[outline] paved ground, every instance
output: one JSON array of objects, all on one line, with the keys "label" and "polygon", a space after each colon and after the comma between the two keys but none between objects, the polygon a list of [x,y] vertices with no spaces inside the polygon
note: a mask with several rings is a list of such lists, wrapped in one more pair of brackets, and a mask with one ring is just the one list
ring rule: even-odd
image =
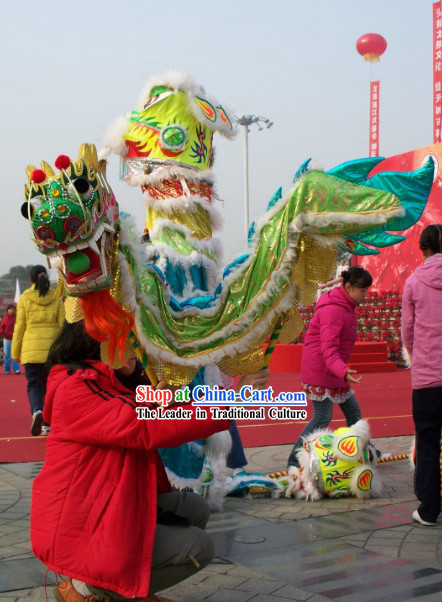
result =
[{"label": "paved ground", "polygon": [[[384,463],[379,467],[385,484],[384,497],[375,500],[331,499],[312,503],[296,500],[249,499],[227,498],[224,512],[213,515],[208,527],[215,541],[217,556],[211,565],[186,582],[164,593],[182,602],[205,600],[212,602],[285,602],[289,600],[365,602],[400,600],[442,601],[442,521],[435,528],[425,528],[412,523],[411,512],[415,507],[412,483],[412,473],[406,461]],[[31,482],[41,465],[37,463],[0,465],[0,593],[0,602],[31,599],[45,600],[44,568],[33,556],[30,548],[28,527]],[[248,449],[249,470],[265,472],[284,468],[290,445]],[[375,440],[376,446],[384,452],[403,453],[408,451],[410,437],[399,437]],[[46,582],[52,583],[54,576],[49,574]],[[52,586],[48,586],[48,595],[50,599]]]}]

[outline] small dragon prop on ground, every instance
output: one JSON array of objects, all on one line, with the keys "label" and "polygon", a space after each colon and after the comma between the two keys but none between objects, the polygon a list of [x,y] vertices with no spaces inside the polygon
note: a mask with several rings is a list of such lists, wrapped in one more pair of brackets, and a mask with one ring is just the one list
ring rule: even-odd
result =
[{"label": "small dragon prop on ground", "polygon": [[300,467],[291,466],[288,471],[265,474],[251,474],[244,471],[239,472],[228,478],[227,495],[246,495],[251,497],[268,496],[275,498],[293,498],[315,501],[325,497],[340,497],[353,496],[361,498],[380,496],[382,488],[382,482],[376,470],[378,459],[375,448],[369,442],[370,437],[369,426],[367,420],[361,420],[351,427],[340,428],[334,431],[328,429],[316,431],[306,438],[303,449],[298,453]]},{"label": "small dragon prop on ground", "polygon": [[214,208],[213,177],[210,170],[213,157],[213,133],[233,136],[232,120],[225,108],[183,75],[171,74],[150,80],[136,109],[113,128],[105,149],[122,155],[128,183],[141,187],[148,208],[143,242],[131,217],[121,212],[106,177],[106,159],[99,160],[94,145],[82,145],[76,161],[62,154],[55,162],[57,173],[44,161],[41,170],[29,165],[22,214],[29,220],[37,247],[60,272],[59,293],[65,296],[69,320],[84,319],[89,334],[103,343],[103,354],[111,361],[117,353],[122,359],[129,353],[136,353],[149,373],[177,386],[190,383],[202,367],[217,366],[228,376],[257,371],[264,365],[263,343],[277,329],[281,342],[293,341],[303,326],[297,306],[313,302],[318,282],[327,281],[335,265],[338,244],[356,254],[369,253],[371,247],[393,245],[404,238],[389,231],[402,231],[414,224],[422,214],[433,180],[433,161],[414,173],[380,173],[370,179],[369,173],[382,158],[351,161],[326,172],[307,169],[307,162],[298,170],[293,188],[284,196],[280,188],[271,199],[264,215],[251,227],[247,252],[228,264],[222,275],[217,276],[218,249],[211,236],[215,225],[219,225]]}]

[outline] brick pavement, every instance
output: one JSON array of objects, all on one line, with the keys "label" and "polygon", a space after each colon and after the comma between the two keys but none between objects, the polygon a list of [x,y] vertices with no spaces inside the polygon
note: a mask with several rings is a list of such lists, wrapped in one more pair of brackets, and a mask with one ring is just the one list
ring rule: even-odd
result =
[{"label": "brick pavement", "polygon": [[[384,463],[379,467],[385,484],[383,497],[375,500],[327,499],[312,503],[298,500],[246,499],[226,498],[224,513],[214,514],[208,526],[214,538],[218,556],[208,567],[187,581],[164,593],[181,602],[201,600],[216,602],[228,601],[279,602],[290,600],[307,600],[311,602],[322,602],[326,600],[367,601],[391,599],[390,591],[403,591],[400,600],[417,599],[431,602],[442,601],[442,523],[431,529],[413,524],[410,515],[415,503],[412,484],[412,473],[407,461]],[[0,465],[0,600],[45,600],[43,582],[44,568],[33,556],[30,548],[28,526],[31,482],[40,466],[32,464]],[[287,445],[247,449],[249,461],[248,470],[266,472],[283,468],[291,447]],[[375,444],[382,451],[394,454],[408,452],[410,437],[378,439]],[[369,567],[377,567],[381,574],[371,582],[366,576]],[[361,579],[371,586],[361,591]]]}]

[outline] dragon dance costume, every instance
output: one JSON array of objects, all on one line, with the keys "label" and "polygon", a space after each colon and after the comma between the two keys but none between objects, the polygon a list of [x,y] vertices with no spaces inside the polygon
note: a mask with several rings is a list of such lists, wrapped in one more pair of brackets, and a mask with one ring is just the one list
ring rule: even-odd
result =
[{"label": "dragon dance costume", "polygon": [[[29,220],[37,247],[60,272],[59,290],[65,297],[69,320],[84,319],[89,334],[102,342],[105,359],[136,353],[143,365],[174,386],[209,377],[198,370],[212,365],[229,376],[259,371],[263,365],[263,343],[277,328],[281,342],[291,342],[304,327],[297,306],[310,304],[314,299],[318,282],[327,281],[335,268],[338,244],[355,254],[366,254],[404,239],[389,232],[407,229],[419,219],[432,185],[433,161],[414,173],[380,173],[370,179],[369,174],[382,157],[348,162],[327,172],[309,169],[306,161],[297,172],[293,188],[284,196],[279,188],[270,201],[266,213],[251,227],[248,250],[218,273],[220,251],[211,234],[221,224],[213,205],[215,196],[211,171],[214,132],[230,137],[235,133],[228,111],[185,76],[172,72],[149,81],[134,112],[119,121],[108,136],[104,155],[112,151],[122,155],[126,182],[142,189],[146,204],[145,245],[130,216],[119,212],[118,204],[106,178],[106,159],[98,159],[94,145],[82,145],[77,162],[62,154],[55,163],[58,174],[44,161],[41,170],[29,165],[22,214]],[[177,452],[165,452],[163,457],[172,477],[199,480],[206,447],[202,440]]]},{"label": "dragon dance costume", "polygon": [[315,501],[323,497],[334,497],[353,496],[361,498],[379,496],[382,488],[382,482],[375,469],[377,458],[375,449],[369,442],[370,436],[368,422],[360,419],[355,425],[338,429],[334,431],[327,429],[314,432],[306,438],[303,449],[298,452],[300,467],[290,467],[288,472],[261,474],[238,473],[228,480],[228,493],[232,495],[259,495],[268,494],[275,498],[290,497]]}]

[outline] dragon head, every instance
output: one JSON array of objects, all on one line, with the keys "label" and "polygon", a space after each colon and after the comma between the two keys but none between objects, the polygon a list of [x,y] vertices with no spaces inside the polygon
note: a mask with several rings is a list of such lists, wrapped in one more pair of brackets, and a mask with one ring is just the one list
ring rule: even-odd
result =
[{"label": "dragon head", "polygon": [[64,282],[66,293],[72,296],[78,296],[110,287],[112,280],[112,260],[114,246],[116,242],[116,221],[118,217],[118,205],[113,193],[106,180],[105,173],[106,161],[98,161],[95,145],[83,144],[80,148],[77,162],[64,155],[60,155],[54,164],[60,173],[56,174],[47,162],[41,162],[42,169],[36,169],[33,165],[27,168],[28,182],[25,188],[25,200],[21,209],[22,215],[29,220],[37,249],[47,257],[49,267],[56,266]]},{"label": "dragon head", "polygon": [[111,127],[104,146],[122,156],[130,176],[138,176],[150,173],[154,169],[166,166],[176,166],[203,171],[211,167],[213,159],[213,135],[216,131],[227,137],[233,137],[235,133],[232,120],[223,106],[216,100],[206,95],[204,88],[194,83],[188,75],[174,71],[151,77],[144,87],[137,106],[131,113]]}]

